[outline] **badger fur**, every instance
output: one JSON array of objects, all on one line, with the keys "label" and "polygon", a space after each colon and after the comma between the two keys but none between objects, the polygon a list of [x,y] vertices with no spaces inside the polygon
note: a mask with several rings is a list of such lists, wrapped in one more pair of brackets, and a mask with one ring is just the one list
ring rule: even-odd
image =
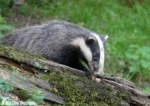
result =
[{"label": "badger fur", "polygon": [[[0,40],[1,43],[4,44],[16,47],[23,50],[29,51],[35,54],[37,54],[55,62],[69,66],[73,68],[81,70],[85,72],[89,79],[90,77],[91,79],[91,74],[94,74],[96,76],[103,76],[104,72],[103,69],[104,65],[105,49],[105,42],[108,37],[107,35],[105,36],[100,36],[97,34],[87,29],[77,25],[64,21],[53,20],[43,25],[38,25],[16,30],[10,33]],[[88,69],[80,62],[82,61],[83,61],[88,65],[89,69]]]}]

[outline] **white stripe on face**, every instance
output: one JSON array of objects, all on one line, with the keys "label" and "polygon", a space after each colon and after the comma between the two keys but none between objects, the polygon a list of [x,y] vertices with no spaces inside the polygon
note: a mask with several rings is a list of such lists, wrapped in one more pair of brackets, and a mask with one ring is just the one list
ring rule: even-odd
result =
[{"label": "white stripe on face", "polygon": [[105,55],[104,53],[105,49],[104,51],[104,46],[102,41],[99,36],[98,34],[97,36],[97,34],[93,32],[94,33],[90,33],[98,40],[98,42],[100,49],[99,47],[100,51],[100,55],[99,66],[99,70],[94,70],[94,75],[104,75],[103,66],[104,68],[104,61]]},{"label": "white stripe on face", "polygon": [[92,60],[92,53],[90,49],[86,44],[84,39],[81,37],[79,38],[74,39],[71,43],[72,45],[80,47],[81,50],[88,62],[88,65],[91,71],[93,69]]}]

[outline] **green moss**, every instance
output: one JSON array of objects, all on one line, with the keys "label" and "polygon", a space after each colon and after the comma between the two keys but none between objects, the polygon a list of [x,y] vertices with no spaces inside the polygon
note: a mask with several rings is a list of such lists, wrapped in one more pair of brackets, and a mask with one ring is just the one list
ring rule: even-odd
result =
[{"label": "green moss", "polygon": [[46,59],[37,55],[33,54],[32,53],[20,50],[19,49],[4,45],[0,44],[0,56],[14,60],[20,63],[30,63],[28,64],[32,65],[36,68],[41,69],[48,69],[48,66],[46,65],[41,64],[40,62],[36,62],[36,59],[39,59],[46,60]]},{"label": "green moss", "polygon": [[[47,60],[47,59],[38,55],[34,54],[35,59],[36,58],[43,60]],[[31,54],[30,52],[27,53]],[[33,54],[32,54],[32,55],[33,55]]]},{"label": "green moss", "polygon": [[31,98],[31,97],[28,92],[18,89],[14,89],[12,92],[18,96],[20,100],[25,101]]},{"label": "green moss", "polygon": [[37,62],[35,62],[35,67],[38,67],[40,69],[48,69],[48,66],[46,65],[41,64]]},{"label": "green moss", "polygon": [[9,53],[9,57],[18,61],[19,62],[24,60],[25,55],[21,53],[17,53],[17,55],[15,51],[10,51]]},{"label": "green moss", "polygon": [[0,64],[0,68],[12,70],[13,71],[17,69],[15,67],[8,64]]},{"label": "green moss", "polygon": [[39,78],[46,81],[48,81],[50,76],[48,75],[44,75]]},{"label": "green moss", "polygon": [[[75,77],[69,78],[67,74],[63,73],[63,75],[61,74],[57,74],[53,72],[53,73],[50,74],[49,82],[53,85],[54,85],[57,90],[58,90],[57,94],[63,97],[67,103],[66,106],[78,106],[82,105],[87,106],[122,106],[121,102],[122,100],[122,95],[119,94],[121,93],[114,93],[114,91],[112,89],[105,87],[100,86],[99,84],[93,83],[93,81],[89,80],[85,77],[81,78],[82,77]],[[56,95],[56,92],[55,93]]]},{"label": "green moss", "polygon": [[10,57],[10,58],[15,60],[19,62],[24,62],[26,60],[27,54],[29,58],[33,56],[34,57],[39,59],[46,60],[46,59],[42,57],[31,53],[26,51],[19,50],[19,49],[8,46],[1,44],[0,45],[0,54],[1,56]]}]

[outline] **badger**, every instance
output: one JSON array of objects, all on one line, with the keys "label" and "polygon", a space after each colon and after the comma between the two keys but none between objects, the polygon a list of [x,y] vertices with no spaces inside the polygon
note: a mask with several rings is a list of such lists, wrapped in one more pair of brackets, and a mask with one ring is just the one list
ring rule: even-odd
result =
[{"label": "badger", "polygon": [[[51,21],[46,23],[42,25],[31,26],[29,27],[15,30],[12,32],[3,37],[0,41],[3,44],[13,46],[22,50],[28,51],[35,54],[39,55],[47,59],[67,66],[84,71],[86,76],[90,79],[92,74],[98,77],[102,77],[104,74],[103,67],[104,69],[105,48],[105,44],[108,37],[107,35],[98,35],[98,34],[76,24],[71,23],[66,21],[57,20],[53,20]],[[88,66],[88,68],[84,66],[82,62],[85,62]]]}]

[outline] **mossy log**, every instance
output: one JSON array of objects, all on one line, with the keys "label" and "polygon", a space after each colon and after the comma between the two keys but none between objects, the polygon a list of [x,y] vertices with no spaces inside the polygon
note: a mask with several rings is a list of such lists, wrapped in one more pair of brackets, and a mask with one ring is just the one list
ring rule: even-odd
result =
[{"label": "mossy log", "polygon": [[[60,105],[71,106],[73,105],[78,106],[82,105],[87,106],[150,106],[150,95],[142,92],[137,89],[136,88],[133,83],[126,80],[114,77],[108,77],[104,78],[99,82],[87,79],[84,72],[62,65],[47,60],[39,56],[31,54],[31,53],[19,50],[15,48],[6,46],[0,44],[0,78],[10,83],[15,89],[10,92],[4,92],[0,91],[0,94],[4,96],[4,95],[15,99],[24,101],[31,97],[25,96],[25,93],[20,92],[24,92],[32,94],[34,89],[41,91],[41,93],[45,95],[44,97],[44,101],[38,105],[53,105],[55,106]],[[17,73],[19,74],[13,74],[13,72]]]}]

